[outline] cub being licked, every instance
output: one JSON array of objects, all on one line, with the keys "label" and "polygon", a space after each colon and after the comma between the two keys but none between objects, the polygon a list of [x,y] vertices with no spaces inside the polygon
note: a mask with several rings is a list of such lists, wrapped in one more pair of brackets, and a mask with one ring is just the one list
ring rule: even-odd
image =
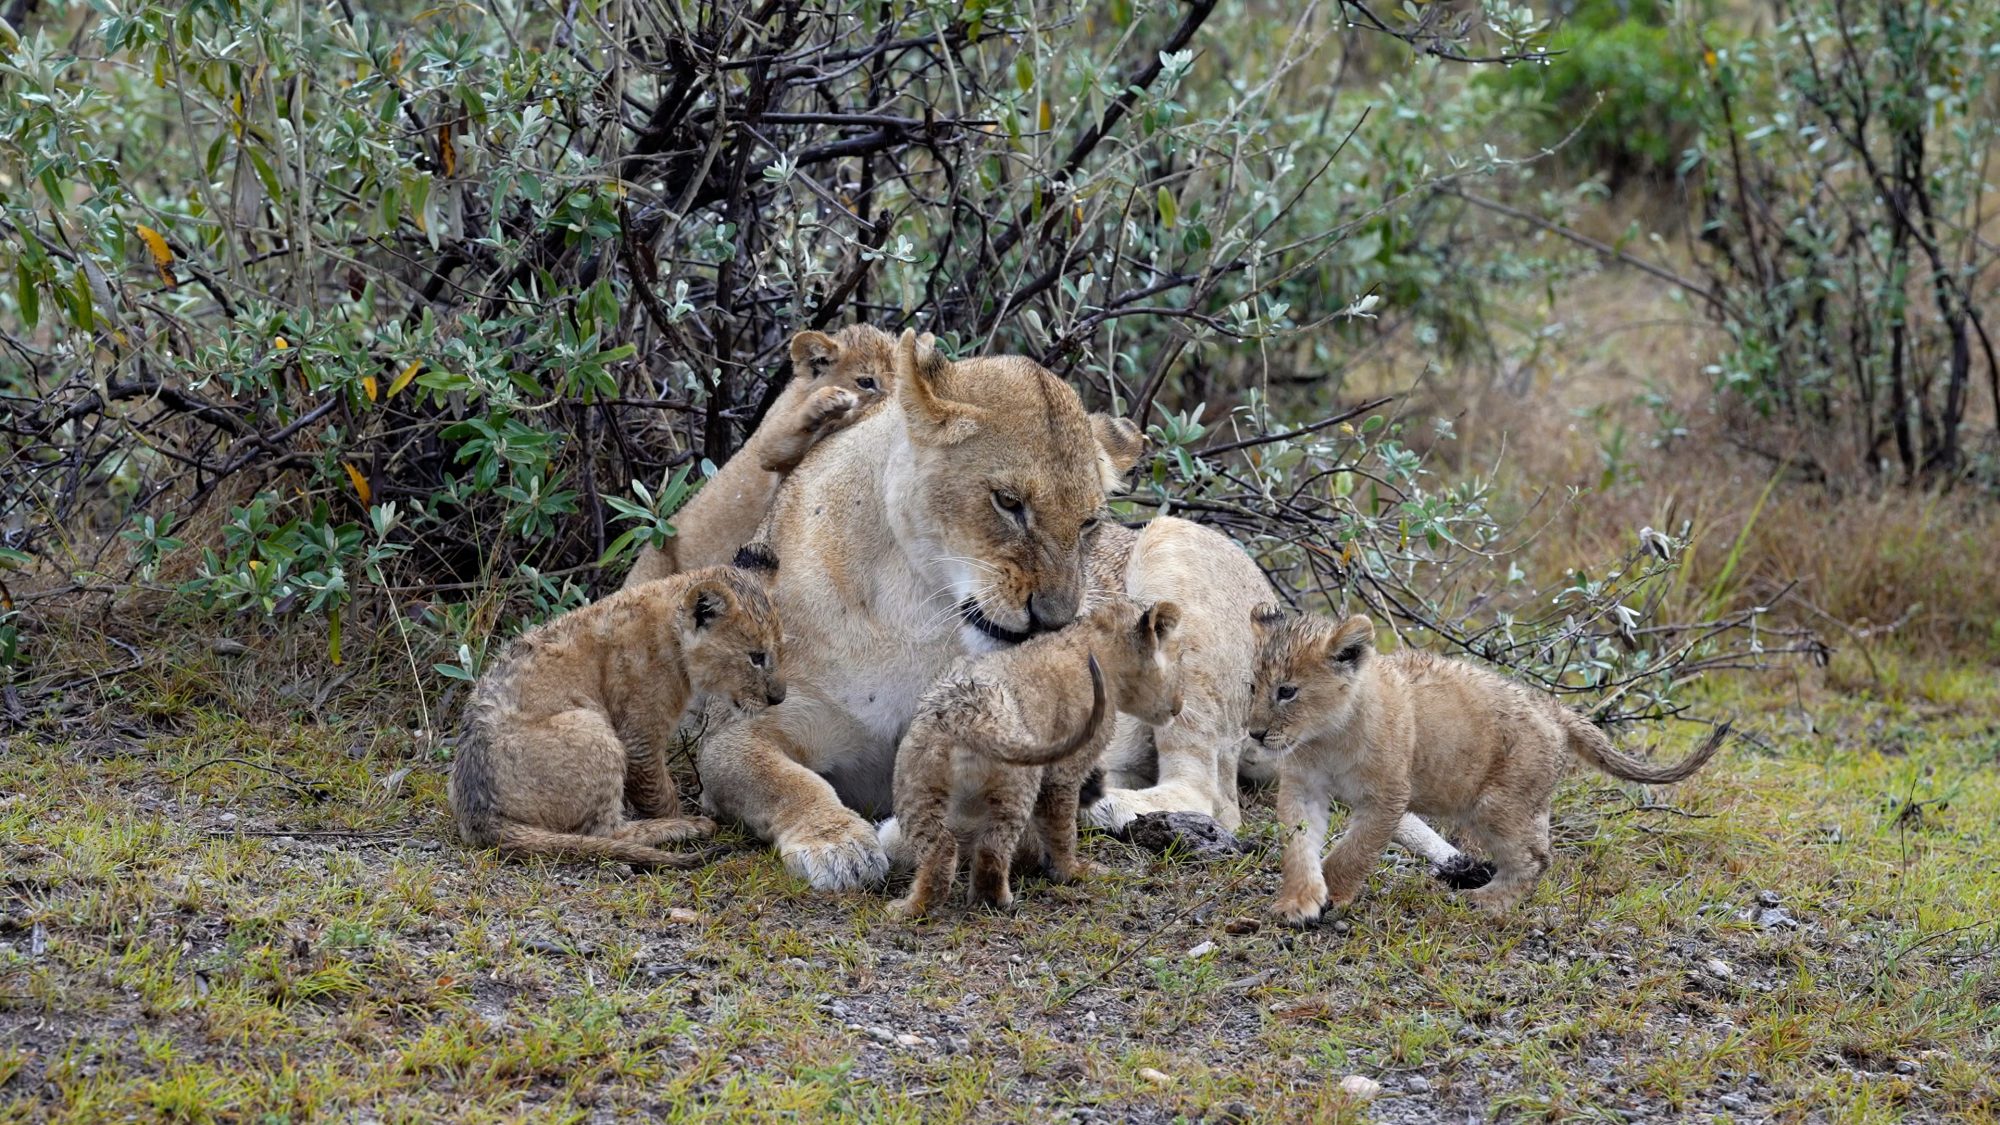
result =
[{"label": "cub being licked", "polygon": [[909,893],[891,907],[903,919],[922,917],[949,894],[955,879],[961,838],[971,847],[970,902],[1002,909],[1011,905],[1010,870],[1016,855],[1039,852],[1052,878],[1066,883],[1092,870],[1076,853],[1079,792],[1111,733],[1106,705],[1152,725],[1166,725],[1181,709],[1178,610],[1171,602],[1143,608],[1130,599],[1114,595],[1067,627],[984,657],[960,660],[926,692],[897,753],[893,795],[900,847],[914,858],[916,871]]},{"label": "cub being licked", "polygon": [[723,564],[753,538],[782,482],[822,438],[855,422],[884,399],[893,376],[892,355],[897,339],[869,324],[854,324],[832,334],[806,330],[793,335],[789,347],[793,374],[750,438],[688,502],[675,521],[679,534],[662,549],[649,546],[642,550],[623,584],[625,588],[703,566]]},{"label": "cub being licked", "polygon": [[[1417,651],[1375,652],[1373,623],[1363,615],[1336,622],[1266,606],[1252,616],[1262,647],[1253,688],[1250,734],[1278,758],[1277,814],[1288,832],[1280,890],[1271,910],[1289,923],[1309,923],[1327,906],[1351,902],[1406,811],[1460,822],[1494,861],[1493,879],[1468,895],[1496,915],[1529,893],[1550,862],[1550,803],[1570,754],[1615,778],[1653,784],[1681,781],[1704,766],[1726,740],[1726,725],[1684,761],[1663,767],[1618,751],[1600,729],[1553,698],[1469,663]],[[1350,807],[1350,820],[1322,865],[1321,858],[1333,799]]]},{"label": "cub being licked", "polygon": [[778,670],[781,632],[766,587],[776,559],[754,546],[740,553],[737,567],[712,567],[630,588],[544,624],[517,639],[476,687],[449,781],[449,800],[466,842],[512,854],[616,859],[641,868],[697,866],[705,856],[660,850],[663,844],[709,835],[716,826],[704,817],[684,817],[664,755],[688,709],[712,703],[742,715],[782,701],[786,691]]}]

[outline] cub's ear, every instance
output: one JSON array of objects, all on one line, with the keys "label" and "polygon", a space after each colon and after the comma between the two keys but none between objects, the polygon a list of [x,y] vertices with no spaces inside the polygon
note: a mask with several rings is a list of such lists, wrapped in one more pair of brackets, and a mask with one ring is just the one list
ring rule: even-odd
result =
[{"label": "cub's ear", "polygon": [[1094,413],[1089,416],[1092,430],[1098,444],[1100,476],[1107,491],[1115,489],[1145,451],[1146,439],[1139,427],[1130,420],[1103,413]]},{"label": "cub's ear", "polygon": [[931,347],[922,346],[915,331],[906,329],[897,343],[893,364],[895,390],[903,407],[910,437],[919,444],[938,446],[954,445],[968,438],[978,430],[983,414],[978,408],[943,397],[943,385],[954,365]]},{"label": "cub's ear", "polygon": [[1139,619],[1138,632],[1149,648],[1155,650],[1169,642],[1177,631],[1181,621],[1181,612],[1175,603],[1163,600],[1147,608]]},{"label": "cub's ear", "polygon": [[698,632],[710,628],[733,608],[736,597],[723,579],[716,577],[702,579],[690,585],[684,594],[683,603],[686,625],[689,631]]},{"label": "cub's ear", "polygon": [[757,541],[746,544],[735,553],[731,566],[752,573],[767,586],[776,580],[779,567],[778,557],[768,543]]},{"label": "cub's ear", "polygon": [[794,377],[800,379],[816,379],[832,369],[842,355],[842,347],[833,337],[821,332],[808,330],[796,333],[789,342]]},{"label": "cub's ear", "polygon": [[1285,617],[1285,609],[1277,603],[1266,602],[1255,606],[1251,613],[1252,625],[1258,633],[1266,633],[1282,623]]},{"label": "cub's ear", "polygon": [[1375,632],[1372,621],[1364,615],[1353,615],[1334,628],[1326,643],[1325,650],[1329,661],[1337,666],[1349,669],[1357,668],[1373,653]]}]

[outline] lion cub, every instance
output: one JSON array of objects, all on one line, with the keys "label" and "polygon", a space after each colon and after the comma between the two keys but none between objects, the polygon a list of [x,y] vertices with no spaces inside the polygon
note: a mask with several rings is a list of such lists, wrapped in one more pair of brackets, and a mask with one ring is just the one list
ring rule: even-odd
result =
[{"label": "lion cub", "polygon": [[[974,660],[961,659],[927,691],[897,752],[893,799],[901,837],[917,865],[913,885],[890,909],[899,919],[922,917],[949,894],[957,873],[960,838],[972,844],[971,903],[1005,909],[1011,905],[1010,868],[1018,850],[1038,845],[1052,878],[1066,883],[1092,870],[1076,853],[1079,791],[1111,733],[1107,705],[1157,727],[1181,711],[1179,610],[1165,601],[1146,608],[1117,595],[1061,630]],[[1024,840],[1032,819],[1038,840]]]},{"label": "lion cub", "polygon": [[776,564],[769,554],[749,547],[739,557],[740,567],[712,567],[628,589],[564,615],[519,637],[476,687],[449,783],[449,800],[466,842],[517,855],[534,854],[617,859],[642,868],[697,866],[704,856],[661,851],[659,845],[711,834],[716,826],[704,817],[684,817],[664,755],[685,712],[710,700],[744,714],[783,700],[786,691],[779,674],[780,626],[764,586]]},{"label": "lion cub", "polygon": [[725,562],[753,538],[783,480],[821,439],[863,418],[884,399],[892,379],[895,338],[871,325],[854,323],[831,336],[814,330],[795,333],[789,346],[793,375],[750,438],[695,494],[675,521],[679,534],[662,549],[643,548],[622,586],[626,589],[682,571]]},{"label": "lion cub", "polygon": [[[1295,925],[1310,922],[1327,906],[1351,902],[1406,811],[1456,820],[1471,831],[1495,862],[1491,882],[1468,894],[1496,916],[1529,892],[1550,863],[1550,806],[1554,790],[1571,753],[1613,777],[1652,784],[1676,782],[1695,773],[1716,753],[1727,735],[1726,725],[1681,763],[1659,767],[1622,753],[1588,720],[1550,697],[1469,663],[1415,651],[1376,654],[1372,621],[1362,615],[1335,622],[1264,606],[1252,616],[1262,647],[1253,688],[1250,735],[1278,757],[1278,816],[1288,830],[1280,892],[1271,910]],[[1322,866],[1320,860],[1333,799],[1350,806],[1352,817]]]}]

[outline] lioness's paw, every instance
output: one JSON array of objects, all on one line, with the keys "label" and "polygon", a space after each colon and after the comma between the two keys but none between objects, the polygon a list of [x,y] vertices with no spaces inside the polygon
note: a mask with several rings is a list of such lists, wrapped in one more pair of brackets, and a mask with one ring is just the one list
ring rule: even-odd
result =
[{"label": "lioness's paw", "polygon": [[808,831],[792,834],[780,844],[780,854],[787,869],[820,890],[847,890],[881,883],[886,880],[889,867],[887,857],[869,826],[857,818],[850,817]]}]

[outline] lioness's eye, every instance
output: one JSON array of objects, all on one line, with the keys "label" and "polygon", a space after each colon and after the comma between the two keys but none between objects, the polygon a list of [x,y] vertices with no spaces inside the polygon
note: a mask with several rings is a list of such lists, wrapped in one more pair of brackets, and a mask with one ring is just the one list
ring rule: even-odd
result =
[{"label": "lioness's eye", "polygon": [[1022,520],[1025,515],[1025,504],[1020,498],[1010,493],[995,489],[992,493],[992,501],[996,508],[1004,514],[1018,521]]},{"label": "lioness's eye", "polygon": [[1275,690],[1275,698],[1280,702],[1288,702],[1296,698],[1298,690],[1294,684],[1282,684]]},{"label": "lioness's eye", "polygon": [[877,381],[872,377],[863,376],[859,377],[855,380],[857,386],[863,390],[872,391],[876,389],[877,385]]},{"label": "lioness's eye", "polygon": [[1094,516],[1085,519],[1081,526],[1081,531],[1087,533],[1097,528],[1100,524],[1100,519]]},{"label": "lioness's eye", "polygon": [[748,654],[749,660],[753,667],[761,669],[767,666],[768,654],[763,651],[754,651]]}]

